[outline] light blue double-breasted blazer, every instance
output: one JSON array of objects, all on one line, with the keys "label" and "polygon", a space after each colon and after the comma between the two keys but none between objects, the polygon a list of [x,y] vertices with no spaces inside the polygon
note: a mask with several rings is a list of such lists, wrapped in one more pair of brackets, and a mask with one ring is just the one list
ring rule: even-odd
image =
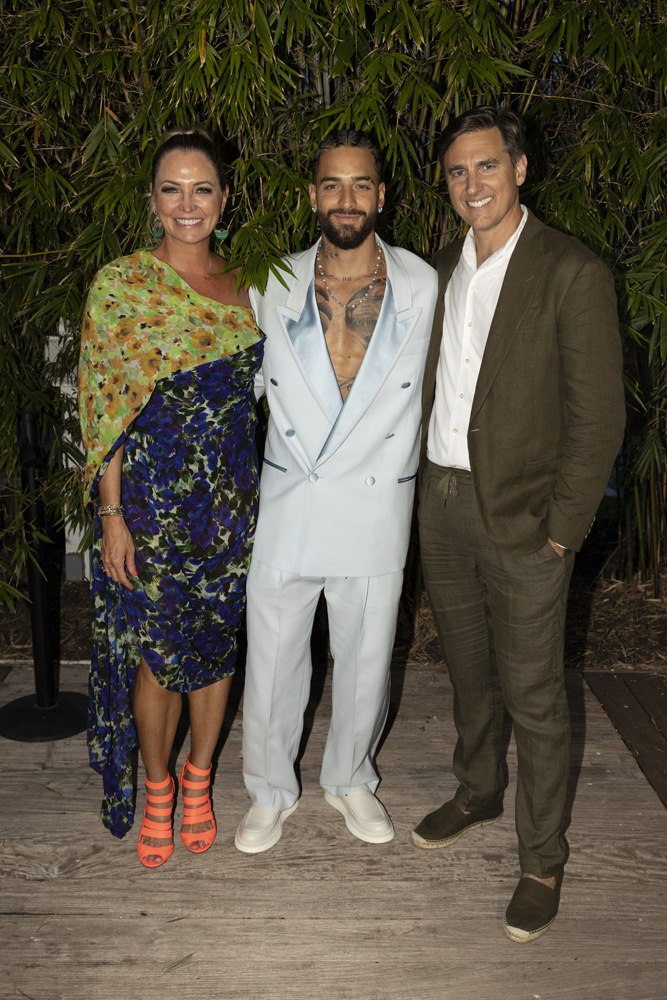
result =
[{"label": "light blue double-breasted blazer", "polygon": [[261,478],[259,518],[252,557],[278,569],[304,576],[372,576],[400,571],[405,564],[417,472],[423,371],[437,293],[437,277],[434,269],[410,252],[381,243],[387,266],[387,286],[380,315],[352,389],[343,403],[325,341],[315,298],[314,270],[317,245],[286,259],[293,273],[282,272],[287,288],[272,274],[263,296],[251,289],[251,300],[258,325],[267,337],[260,386],[267,392],[270,414]]}]

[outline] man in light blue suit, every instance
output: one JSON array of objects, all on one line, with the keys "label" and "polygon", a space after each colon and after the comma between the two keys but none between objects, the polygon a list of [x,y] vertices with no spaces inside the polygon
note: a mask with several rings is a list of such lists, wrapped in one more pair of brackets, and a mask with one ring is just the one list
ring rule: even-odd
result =
[{"label": "man in light blue suit", "polygon": [[389,669],[410,528],[418,457],[421,382],[438,286],[434,270],[410,252],[384,244],[374,232],[385,194],[380,156],[368,135],[348,131],[329,134],[316,154],[310,197],[323,234],[313,248],[288,258],[287,287],[272,275],[263,296],[250,293],[259,326],[267,336],[263,374],[270,412],[260,490],[260,511],[248,583],[248,650],[244,704],[243,766],[245,782],[253,804],[236,831],[236,848],[249,854],[267,850],[280,839],[284,819],[296,810],[300,789],[294,770],[311,680],[310,637],[320,593],[327,601],[331,649],[334,661],[332,715],[320,776],[327,802],[342,814],[349,832],[365,842],[384,843],[395,836],[391,820],[374,793],[379,780],[372,759],[386,720],[389,697]]}]

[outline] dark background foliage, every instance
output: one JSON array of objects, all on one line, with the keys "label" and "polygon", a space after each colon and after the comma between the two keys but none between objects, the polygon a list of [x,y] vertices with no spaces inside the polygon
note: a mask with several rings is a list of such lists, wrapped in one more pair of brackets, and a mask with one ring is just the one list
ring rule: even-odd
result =
[{"label": "dark background foliage", "polygon": [[0,473],[3,543],[0,552],[0,595],[10,601],[28,554],[22,526],[23,505],[16,445],[16,412],[23,408],[38,412],[47,455],[41,479],[52,520],[82,525],[80,443],[72,390],[85,292],[98,266],[149,242],[145,228],[149,164],[156,141],[168,127],[199,122],[221,137],[233,182],[226,255],[243,269],[246,280],[262,284],[281,253],[309,245],[315,234],[307,194],[311,156],[323,134],[336,127],[371,128],[385,154],[390,202],[382,218],[383,236],[426,257],[458,232],[458,223],[444,197],[434,149],[449,116],[477,103],[508,103],[528,119],[530,172],[524,200],[547,222],[577,236],[606,259],[616,277],[633,413],[619,468],[619,564],[630,579],[637,568],[658,582],[665,527],[665,400],[667,393],[667,237],[665,167],[667,156],[667,3],[663,0],[556,2],[552,0],[395,0],[391,2],[242,0],[0,0],[0,160],[2,167],[0,214],[1,273],[4,305],[0,319]]}]

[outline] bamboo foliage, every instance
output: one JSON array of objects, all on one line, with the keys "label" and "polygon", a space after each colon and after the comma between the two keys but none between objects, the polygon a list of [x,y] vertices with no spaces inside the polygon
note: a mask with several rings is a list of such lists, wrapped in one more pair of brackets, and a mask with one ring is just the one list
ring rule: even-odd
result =
[{"label": "bamboo foliage", "polygon": [[[43,486],[54,516],[81,522],[79,436],[72,400],[57,387],[74,371],[85,291],[99,265],[148,243],[145,231],[149,164],[156,141],[166,128],[199,122],[222,136],[233,189],[227,219],[232,236],[225,252],[248,280],[262,285],[281,253],[307,246],[316,234],[307,193],[311,156],[324,132],[348,126],[374,130],[387,164],[388,207],[382,218],[383,237],[427,257],[460,229],[443,195],[435,143],[449,116],[479,102],[509,102],[528,118],[530,171],[524,199],[546,221],[579,237],[607,260],[617,277],[631,398],[637,414],[625,450],[629,539],[642,540],[633,562],[657,577],[665,528],[665,401],[667,390],[666,137],[667,17],[664,0],[630,2],[502,0],[312,0],[225,0],[0,0],[0,89],[2,188],[0,199],[1,265],[5,307],[0,322],[0,458],[5,526],[0,585],[6,598],[28,554],[21,535],[15,421],[18,408],[38,410],[49,451]],[[46,360],[46,338],[60,331],[60,350],[56,361]]]}]

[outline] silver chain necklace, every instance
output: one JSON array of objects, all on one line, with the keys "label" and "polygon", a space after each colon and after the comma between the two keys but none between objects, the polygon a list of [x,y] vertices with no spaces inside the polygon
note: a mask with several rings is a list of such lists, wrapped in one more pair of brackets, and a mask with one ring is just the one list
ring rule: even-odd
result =
[{"label": "silver chain necklace", "polygon": [[382,251],[379,243],[376,238],[378,250],[378,255],[375,268],[372,279],[366,292],[358,302],[352,305],[342,302],[334,295],[327,282],[320,258],[320,246],[318,246],[316,257],[317,266],[324,285],[331,298],[339,305],[344,308],[356,309],[368,296],[373,286],[376,282],[382,259]]}]

